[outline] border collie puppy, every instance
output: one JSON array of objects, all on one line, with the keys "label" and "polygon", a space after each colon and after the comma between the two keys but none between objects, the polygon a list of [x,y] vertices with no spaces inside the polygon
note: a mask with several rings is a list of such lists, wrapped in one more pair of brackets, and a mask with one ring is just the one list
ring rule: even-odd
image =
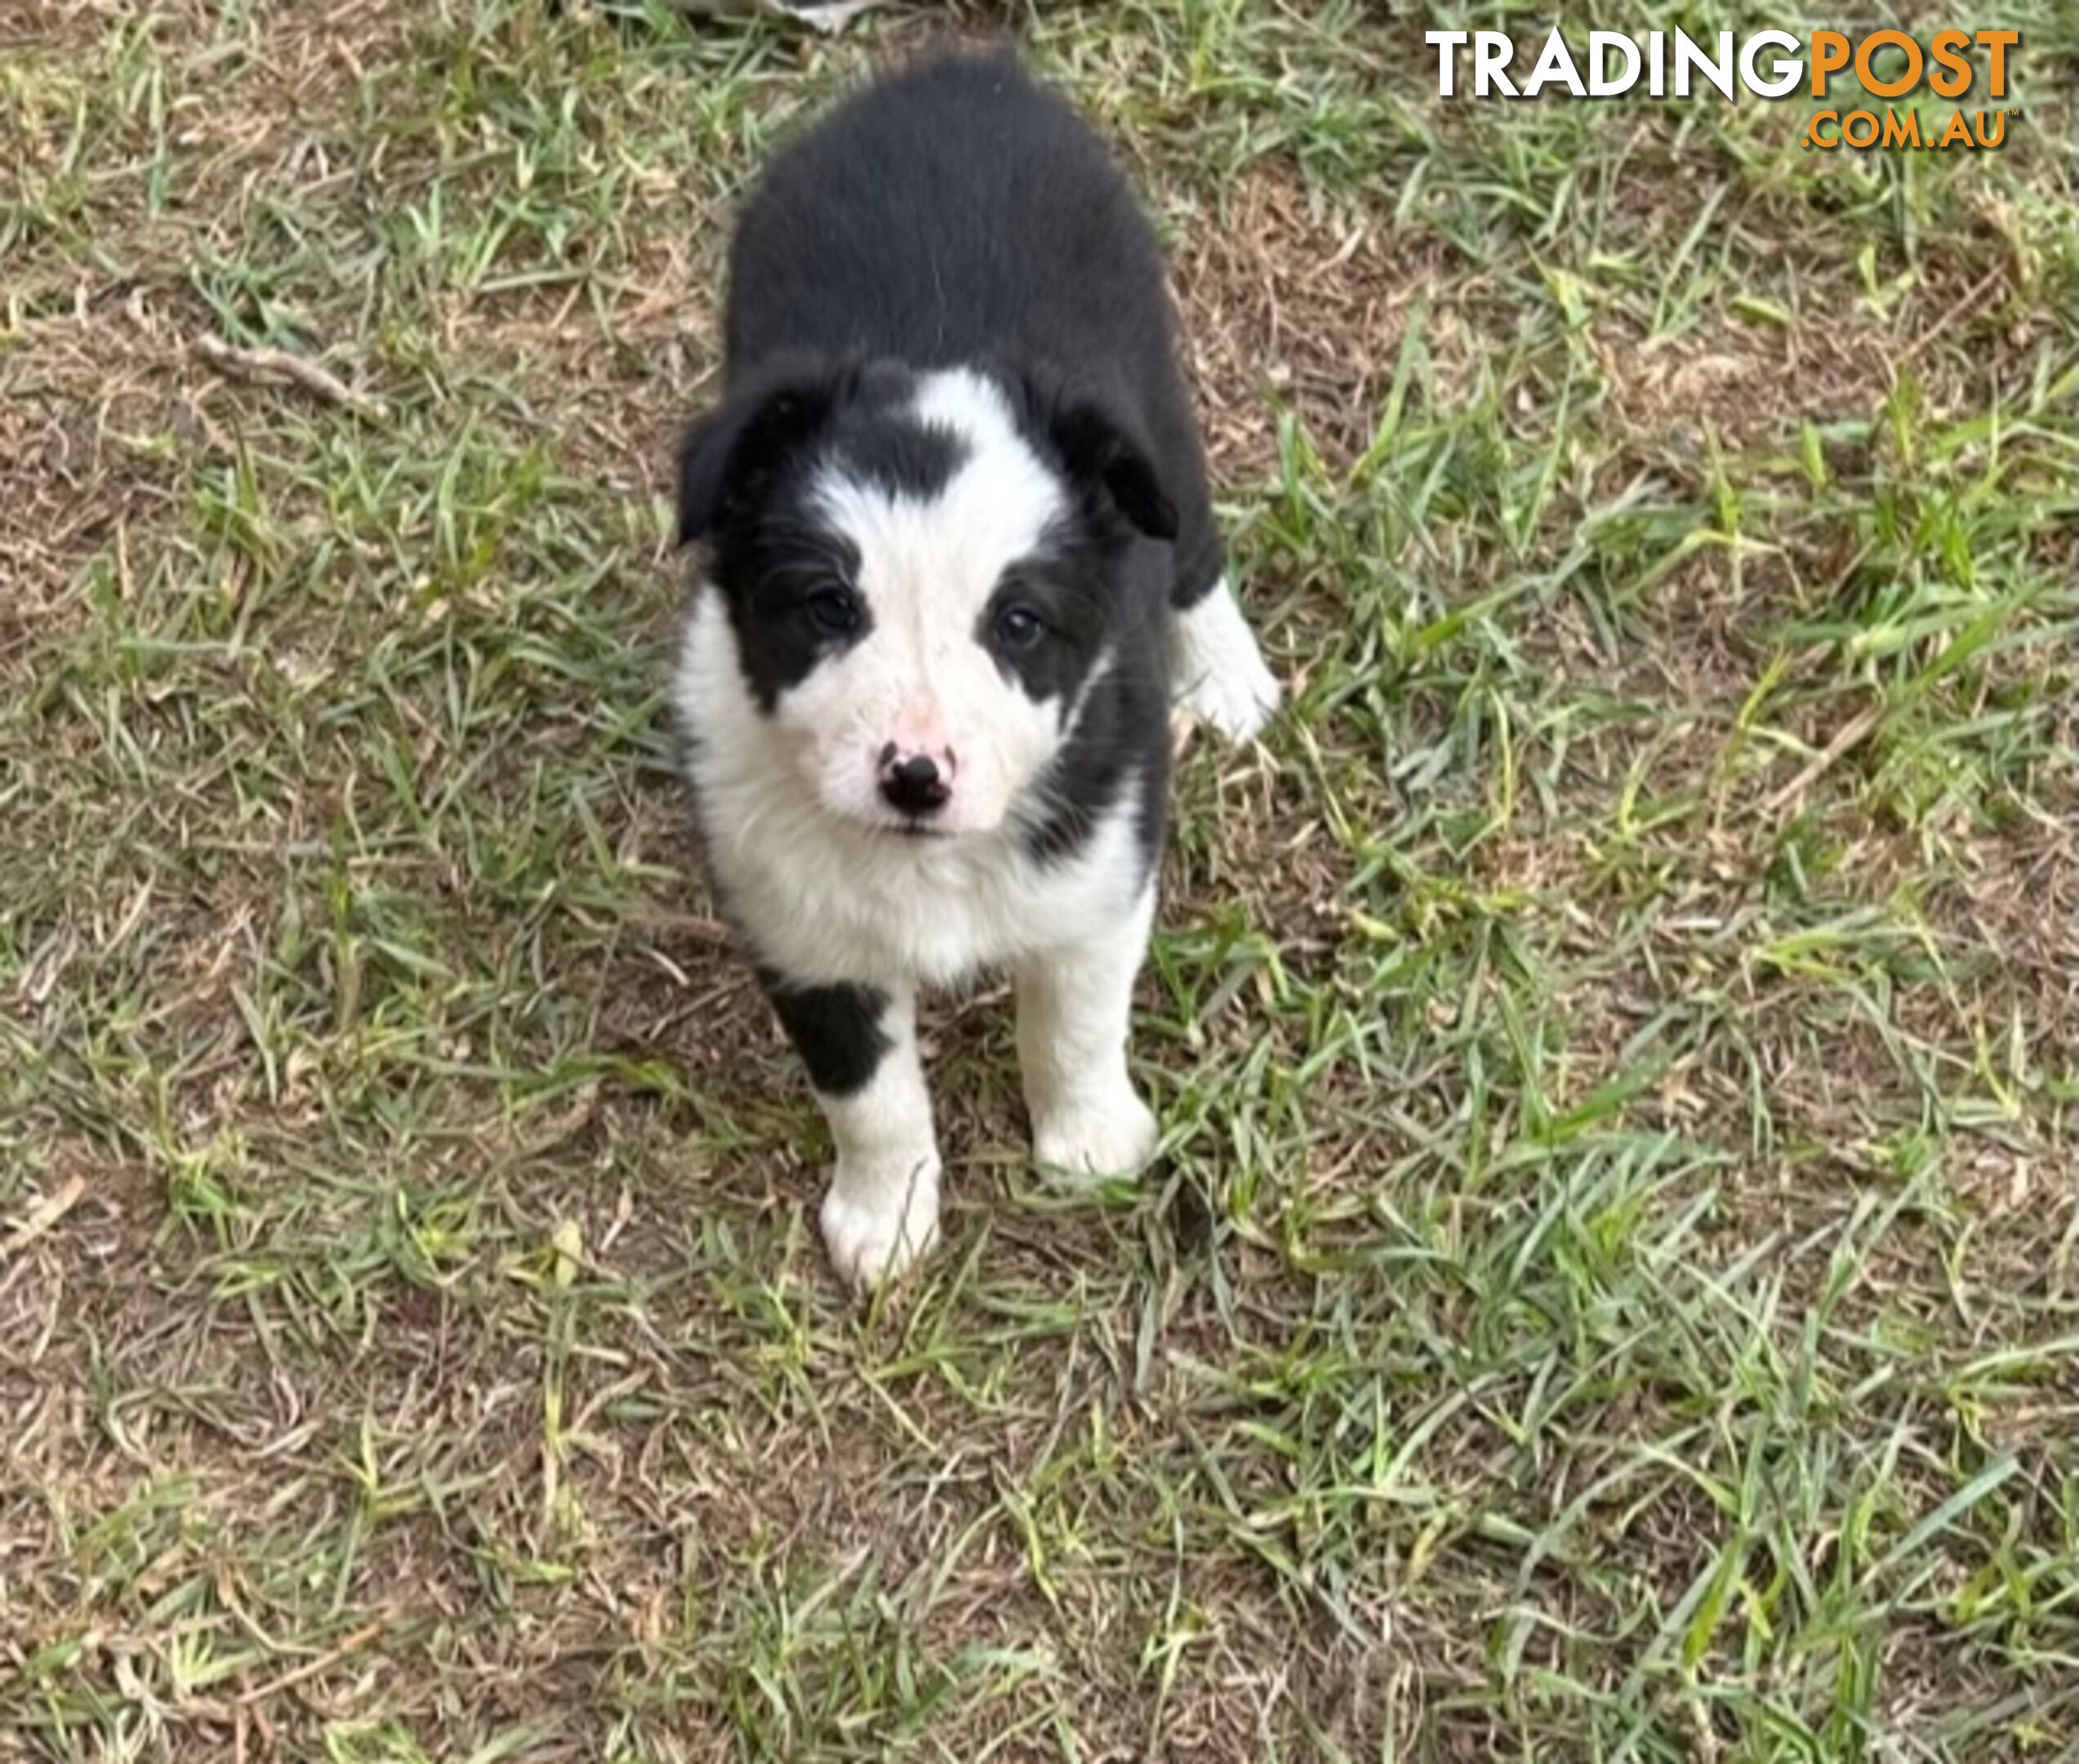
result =
[{"label": "border collie puppy", "polygon": [[1037,1162],[1071,1173],[1129,1174],[1151,1159],[1159,1133],[1127,1067],[1130,1002],[1152,923],[1165,808],[1170,696],[1235,738],[1255,733],[1279,697],[1225,580],[1199,434],[1175,351],[1161,256],[1151,229],[1098,139],[1005,53],[936,59],[872,84],[782,151],[742,213],[730,256],[725,397],[686,434],[679,466],[679,538],[701,548],[674,689],[676,730],[716,903],[747,950],[826,1113],[836,1156],[821,1227],[836,1268],[861,1288],[900,1272],[935,1241],[942,1169],[915,1031],[915,994],[995,967],[1015,979],[1019,1053]]}]

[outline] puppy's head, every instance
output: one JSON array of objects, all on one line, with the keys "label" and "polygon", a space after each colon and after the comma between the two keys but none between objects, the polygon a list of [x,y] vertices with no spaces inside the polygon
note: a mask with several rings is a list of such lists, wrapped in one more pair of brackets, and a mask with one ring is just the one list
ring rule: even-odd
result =
[{"label": "puppy's head", "polygon": [[769,365],[688,433],[679,462],[679,541],[708,544],[711,577],[724,597],[745,680],[788,770],[825,812],[870,829],[917,837],[988,832],[1031,802],[1098,675],[1115,663],[1127,607],[1115,577],[1135,536],[1173,537],[1177,520],[1144,446],[1110,403],[1038,373],[965,368],[920,373],[897,366],[798,359]]}]

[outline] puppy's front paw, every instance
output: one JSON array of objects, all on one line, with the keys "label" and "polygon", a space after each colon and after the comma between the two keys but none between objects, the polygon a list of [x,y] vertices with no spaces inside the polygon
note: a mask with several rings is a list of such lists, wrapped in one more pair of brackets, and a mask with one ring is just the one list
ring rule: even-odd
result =
[{"label": "puppy's front paw", "polygon": [[1231,589],[1223,581],[1189,609],[1175,616],[1173,663],[1182,708],[1233,741],[1246,740],[1258,733],[1277,709],[1282,690],[1264,660]]},{"label": "puppy's front paw", "polygon": [[901,1275],[936,1244],[939,1206],[939,1169],[935,1159],[884,1181],[857,1180],[854,1173],[841,1169],[822,1203],[820,1218],[825,1245],[835,1270],[853,1289],[865,1294]]},{"label": "puppy's front paw", "polygon": [[1034,1125],[1034,1156],[1041,1167],[1080,1175],[1102,1177],[1129,1175],[1138,1172],[1152,1158],[1160,1136],[1156,1117],[1129,1085],[1098,1100],[1060,1106],[1036,1116]]},{"label": "puppy's front paw", "polygon": [[1242,742],[1258,734],[1277,710],[1281,688],[1259,654],[1252,648],[1246,655],[1231,657],[1224,671],[1204,675],[1184,691],[1180,702],[1193,716],[1219,730],[1230,741]]}]

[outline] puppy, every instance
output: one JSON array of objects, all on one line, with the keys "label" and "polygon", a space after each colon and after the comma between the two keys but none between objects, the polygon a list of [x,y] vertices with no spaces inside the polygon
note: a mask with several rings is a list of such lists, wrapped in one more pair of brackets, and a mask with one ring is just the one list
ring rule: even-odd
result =
[{"label": "puppy", "polygon": [[714,895],[755,967],[826,1116],[836,1155],[821,1227],[837,1270],[864,1289],[902,1271],[935,1241],[942,1169],[915,1027],[917,991],[998,968],[1014,978],[1022,1080],[1039,1165],[1076,1174],[1130,1174],[1152,1156],[1159,1129],[1128,1071],[1129,1007],[1151,925],[1165,810],[1170,696],[1235,738],[1255,733],[1279,697],[1225,580],[1199,434],[1177,358],[1160,248],[1129,187],[1092,131],[1004,54],[937,59],[870,85],[778,154],[742,213],[730,256],[724,399],[685,434],[679,464],[679,539],[701,548],[673,692],[675,728]]}]

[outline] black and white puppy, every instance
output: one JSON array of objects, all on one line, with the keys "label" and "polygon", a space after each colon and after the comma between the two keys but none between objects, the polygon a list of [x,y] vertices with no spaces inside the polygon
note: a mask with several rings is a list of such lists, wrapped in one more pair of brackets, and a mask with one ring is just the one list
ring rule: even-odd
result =
[{"label": "black and white puppy", "polygon": [[677,731],[717,905],[746,946],[827,1116],[837,1158],[821,1223],[835,1265],[861,1286],[900,1272],[935,1241],[942,1168],[914,1024],[917,989],[1007,968],[1016,982],[1018,1046],[1038,1163],[1078,1173],[1131,1173],[1151,1157],[1159,1131],[1127,1068],[1129,1004],[1152,922],[1166,794],[1170,695],[1235,737],[1254,733],[1279,697],[1226,584],[1191,400],[1177,360],[1160,248],[1128,185],[1089,129],[1004,54],[937,59],[870,85],[781,152],[742,214],[730,256],[725,399],[689,430],[679,461],[679,538],[702,547],[674,691]]}]

